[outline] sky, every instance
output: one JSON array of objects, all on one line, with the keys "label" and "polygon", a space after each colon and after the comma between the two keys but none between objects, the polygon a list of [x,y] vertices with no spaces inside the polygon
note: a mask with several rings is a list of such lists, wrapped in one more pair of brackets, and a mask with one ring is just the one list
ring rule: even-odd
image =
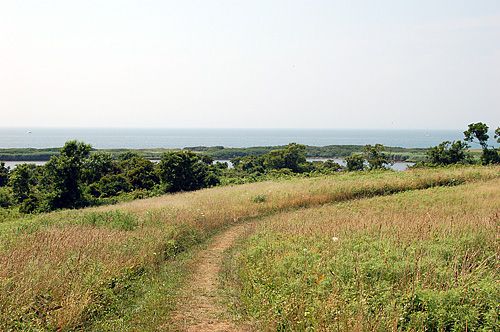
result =
[{"label": "sky", "polygon": [[463,129],[468,123],[482,121],[494,127],[500,126],[500,0],[494,0],[254,0],[250,1],[164,0],[30,0],[16,1],[0,0],[0,127],[148,127],[207,128],[361,128],[384,129]]}]

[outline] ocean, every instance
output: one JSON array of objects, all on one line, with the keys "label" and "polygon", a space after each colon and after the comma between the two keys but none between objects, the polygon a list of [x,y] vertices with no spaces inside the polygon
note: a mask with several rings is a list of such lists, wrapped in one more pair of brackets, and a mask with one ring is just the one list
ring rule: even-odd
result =
[{"label": "ocean", "polygon": [[445,140],[455,140],[464,138],[461,130],[405,130],[339,129],[179,129],[157,128],[151,129],[117,128],[0,128],[0,148],[36,148],[61,147],[67,140],[76,139],[89,143],[95,148],[179,148],[199,146],[247,147],[258,146],[285,145],[292,142],[316,146],[335,145],[361,145],[378,143],[389,146],[424,148],[436,145]]}]

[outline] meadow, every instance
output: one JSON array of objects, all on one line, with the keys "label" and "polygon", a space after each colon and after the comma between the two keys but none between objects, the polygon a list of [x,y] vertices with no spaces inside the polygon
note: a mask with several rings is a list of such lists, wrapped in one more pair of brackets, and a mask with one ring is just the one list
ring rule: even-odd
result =
[{"label": "meadow", "polygon": [[[493,167],[458,167],[434,169],[420,169],[404,172],[389,171],[345,173],[306,179],[282,180],[214,188],[185,193],[173,194],[109,206],[56,212],[31,216],[7,214],[0,224],[0,330],[39,331],[98,330],[154,330],[168,321],[168,313],[175,305],[176,292],[186,270],[181,266],[197,246],[203,245],[216,233],[234,224],[287,212],[292,213],[298,209],[420,189],[475,183],[466,192],[474,192],[487,180],[496,181],[489,193],[493,196],[498,185],[499,168]],[[335,244],[351,243],[332,225],[322,226],[320,215],[311,215],[311,220],[318,222],[316,231],[329,235],[321,241],[316,241],[313,230],[301,230],[298,223],[291,223],[293,231],[271,227],[269,235],[261,232],[264,242],[259,242],[259,236],[253,237],[248,248],[258,260],[239,260],[237,271],[241,285],[247,285],[253,272],[263,273],[260,277],[283,268],[282,261],[271,254],[258,256],[266,251],[266,244],[289,246],[291,252],[295,243],[286,236],[296,237],[303,257],[297,256],[297,263],[302,266],[295,276],[300,279],[301,271],[306,271],[333,254],[326,239],[339,238]],[[377,245],[387,250],[392,262],[397,262],[401,254],[386,235],[397,236],[405,243],[426,230],[416,226],[426,225],[432,230],[440,228],[431,224],[433,209],[430,215],[397,232],[391,231],[390,222],[380,226],[370,222],[376,218],[356,220],[364,216],[360,206],[355,214],[345,202],[345,213],[350,213],[352,227],[361,230],[351,240],[362,250],[365,238],[370,239],[372,229],[378,229]],[[485,269],[491,266],[485,255],[491,255],[493,243],[484,242],[485,253],[478,251],[475,236],[495,236],[490,224],[484,223],[477,226],[482,231],[470,234],[472,246],[458,266],[465,269],[471,261]],[[335,258],[349,276],[359,278],[360,254],[347,252]],[[491,211],[492,207],[484,205],[491,200],[477,200],[467,203],[457,195],[455,209],[470,208],[471,226],[476,222],[475,211]],[[432,260],[426,258],[423,244],[433,239],[434,231],[427,231],[422,246],[410,247],[408,252],[424,266]],[[307,283],[325,288],[331,275],[322,270],[316,273],[312,269]],[[388,198],[372,204],[381,216],[387,212],[387,220],[397,223]],[[251,313],[258,298],[242,298],[252,316],[265,323],[276,319],[268,313]],[[429,210],[426,204],[405,207],[408,216]],[[457,226],[456,233],[466,236],[457,238],[458,244],[467,243],[466,228]],[[324,319],[316,311],[303,311],[315,321]],[[317,253],[310,257],[305,254],[325,248],[326,257]],[[257,264],[273,264],[269,271],[262,271]],[[435,207],[436,218],[446,217],[441,208]],[[417,268],[403,264],[401,273]],[[283,317],[294,323],[293,311]],[[382,317],[392,318],[393,312],[387,309]],[[342,320],[351,313],[347,311],[339,314]],[[354,275],[350,274],[348,265],[357,269]],[[351,297],[359,296],[353,285]],[[410,313],[408,325],[416,324]],[[388,281],[380,287],[394,287]],[[336,301],[345,299],[339,296],[330,298]],[[457,194],[466,187],[457,186]],[[457,219],[458,225],[470,225]],[[439,276],[431,275],[429,283]],[[299,294],[305,301],[310,297]],[[359,309],[360,318],[366,313]],[[444,227],[439,234],[447,234]],[[277,304],[270,295],[272,305]],[[485,296],[491,296],[492,288]],[[351,324],[346,317],[345,324]]]},{"label": "meadow", "polygon": [[274,215],[260,221],[254,234],[239,245],[225,262],[225,278],[234,307],[240,308],[238,314],[255,322],[259,331],[498,331],[500,290],[498,273],[500,209],[500,179],[491,180],[454,187],[444,187],[400,193],[396,195],[337,203]]}]

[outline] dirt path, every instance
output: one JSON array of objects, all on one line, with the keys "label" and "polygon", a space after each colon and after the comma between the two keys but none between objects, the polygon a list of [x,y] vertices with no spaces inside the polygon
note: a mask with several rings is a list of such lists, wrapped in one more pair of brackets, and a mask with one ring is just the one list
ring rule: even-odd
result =
[{"label": "dirt path", "polygon": [[235,244],[236,240],[252,227],[251,223],[233,226],[214,238],[211,244],[205,249],[198,254],[191,278],[187,283],[182,292],[179,302],[179,306],[172,316],[172,324],[171,328],[178,331],[198,332],[215,331],[250,331],[250,327],[237,325],[230,319],[221,305],[218,299],[219,273],[221,268],[224,251],[230,248]]}]

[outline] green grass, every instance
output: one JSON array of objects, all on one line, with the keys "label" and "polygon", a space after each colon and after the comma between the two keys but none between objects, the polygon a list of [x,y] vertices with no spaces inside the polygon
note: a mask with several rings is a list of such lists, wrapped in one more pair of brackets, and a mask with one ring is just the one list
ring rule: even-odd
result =
[{"label": "green grass", "polygon": [[450,188],[437,188],[324,206],[271,216],[260,223],[254,235],[243,243],[226,259],[225,278],[233,302],[230,307],[239,308],[238,313],[247,319],[258,322],[259,330],[280,331],[493,331],[498,330],[500,287],[497,260],[500,253],[497,236],[500,219],[500,180],[492,180],[485,183],[471,184]]}]

